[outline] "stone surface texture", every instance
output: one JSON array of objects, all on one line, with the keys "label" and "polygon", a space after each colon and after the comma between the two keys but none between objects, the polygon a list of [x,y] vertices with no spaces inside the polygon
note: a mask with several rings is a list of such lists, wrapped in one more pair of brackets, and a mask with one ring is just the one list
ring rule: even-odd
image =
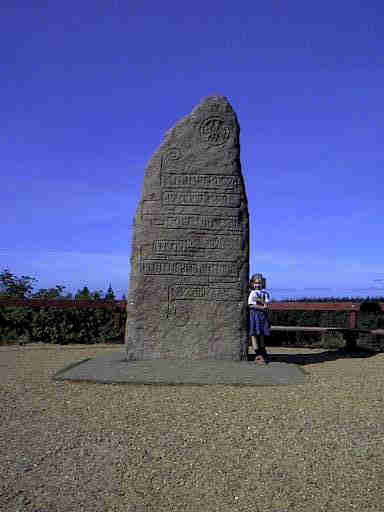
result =
[{"label": "stone surface texture", "polygon": [[131,271],[127,301],[127,318],[125,340],[127,360],[169,359],[212,360],[240,360],[244,340],[247,336],[247,287],[249,276],[249,215],[240,161],[239,126],[236,115],[224,96],[211,96],[204,99],[191,113],[166,132],[164,140],[149,162],[146,170],[141,198],[135,215],[131,259]]}]

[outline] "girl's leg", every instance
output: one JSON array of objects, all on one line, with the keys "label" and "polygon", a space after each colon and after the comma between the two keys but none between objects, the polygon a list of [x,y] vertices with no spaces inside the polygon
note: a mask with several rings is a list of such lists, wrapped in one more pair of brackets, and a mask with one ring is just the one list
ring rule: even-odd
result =
[{"label": "girl's leg", "polygon": [[255,362],[260,363],[266,364],[266,360],[267,356],[266,352],[265,345],[264,335],[262,334],[256,337],[257,341],[258,348],[256,352],[256,357]]},{"label": "girl's leg", "polygon": [[258,349],[257,345],[256,336],[251,336],[252,346],[254,350],[256,355],[257,355],[257,349]]},{"label": "girl's leg", "polygon": [[256,313],[252,308],[249,313],[249,324],[252,346],[256,354],[257,348],[256,336],[253,334],[258,331],[257,330]]},{"label": "girl's leg", "polygon": [[265,341],[264,336],[262,333],[259,337],[258,335],[258,346],[259,352],[263,355],[265,355],[266,350],[265,347]]},{"label": "girl's leg", "polygon": [[[255,335],[251,335],[252,344],[255,354],[255,362],[260,363],[265,363],[264,357],[265,351],[264,335]],[[260,329],[259,324],[260,320],[256,312],[252,311],[251,314],[251,332],[260,332],[259,329]]]}]

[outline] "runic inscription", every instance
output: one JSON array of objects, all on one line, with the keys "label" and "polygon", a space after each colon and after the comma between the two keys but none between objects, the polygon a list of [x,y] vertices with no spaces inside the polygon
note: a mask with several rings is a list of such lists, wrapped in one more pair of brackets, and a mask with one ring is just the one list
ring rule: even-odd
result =
[{"label": "runic inscription", "polygon": [[198,300],[208,301],[212,300],[217,301],[232,301],[236,302],[241,300],[241,289],[239,285],[231,285],[229,284],[224,287],[197,285],[199,286],[189,285],[176,285],[169,288],[169,296],[170,300]]},{"label": "runic inscription", "polygon": [[242,223],[238,217],[231,216],[225,217],[202,215],[195,214],[185,215],[167,215],[159,216],[147,214],[143,214],[143,220],[144,224],[162,226],[168,229],[190,229],[202,231],[216,231],[219,233],[229,231],[237,232],[241,231]]},{"label": "runic inscription", "polygon": [[141,270],[144,275],[170,275],[181,276],[185,275],[196,276],[202,275],[211,276],[223,276],[238,277],[238,269],[235,261],[230,261],[229,262],[191,261],[149,260],[143,260],[141,263]]},{"label": "runic inscription", "polygon": [[172,173],[166,172],[168,173],[162,173],[161,180],[162,187],[186,187],[190,188],[192,187],[204,189],[229,189],[239,191],[240,183],[239,177],[235,176],[204,174],[184,174]]},{"label": "runic inscription", "polygon": [[240,248],[241,238],[223,237],[205,237],[207,236],[197,239],[171,240],[155,240],[153,243],[153,253],[164,254],[178,254],[189,253],[195,251],[207,251],[229,249],[235,249]]},{"label": "runic inscription", "polygon": [[234,208],[240,206],[240,194],[221,193],[212,191],[198,190],[164,190],[162,193],[162,201],[164,205],[198,205],[212,207],[229,207]]}]

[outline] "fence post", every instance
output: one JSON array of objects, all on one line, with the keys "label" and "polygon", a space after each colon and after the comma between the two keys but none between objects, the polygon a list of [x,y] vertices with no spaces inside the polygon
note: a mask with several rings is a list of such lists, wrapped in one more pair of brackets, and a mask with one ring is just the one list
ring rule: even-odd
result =
[{"label": "fence post", "polygon": [[[349,328],[351,328],[355,329],[357,325],[357,312],[356,310],[352,310],[350,311],[349,320]],[[353,303],[352,308],[356,307],[355,306]]]}]

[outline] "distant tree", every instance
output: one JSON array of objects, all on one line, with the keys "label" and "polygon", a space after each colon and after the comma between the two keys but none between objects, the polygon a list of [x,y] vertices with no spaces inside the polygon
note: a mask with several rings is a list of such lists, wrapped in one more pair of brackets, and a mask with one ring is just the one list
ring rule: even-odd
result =
[{"label": "distant tree", "polygon": [[0,296],[4,297],[25,299],[30,297],[33,288],[32,281],[37,281],[37,279],[27,276],[21,276],[21,278],[18,278],[10,272],[10,270],[6,268],[0,274]]},{"label": "distant tree", "polygon": [[367,299],[361,303],[360,308],[360,312],[373,313],[381,313],[381,309],[380,302],[369,298]]},{"label": "distant tree", "polygon": [[87,286],[84,286],[83,290],[78,290],[75,295],[75,300],[81,299],[81,300],[85,299],[86,300],[92,300],[92,296],[90,294],[89,290]]},{"label": "distant tree", "polygon": [[31,295],[31,298],[50,299],[61,299],[68,298],[68,294],[65,298],[62,294],[63,290],[67,287],[66,286],[60,285],[56,285],[56,287],[54,288],[44,289],[44,288],[39,290],[35,293]]},{"label": "distant tree", "polygon": [[96,291],[92,293],[91,294],[91,298],[95,300],[100,300],[102,299],[103,291],[101,290],[97,290],[99,291]]},{"label": "distant tree", "polygon": [[110,284],[105,297],[104,300],[111,301],[117,300],[115,298],[115,297],[114,293],[112,289],[111,284]]}]

